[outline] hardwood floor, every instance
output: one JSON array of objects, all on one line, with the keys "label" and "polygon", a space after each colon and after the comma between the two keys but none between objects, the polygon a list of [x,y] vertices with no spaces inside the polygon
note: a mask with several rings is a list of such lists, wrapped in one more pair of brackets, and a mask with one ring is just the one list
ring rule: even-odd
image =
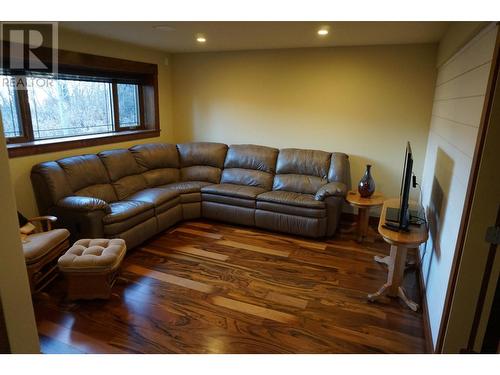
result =
[{"label": "hardwood floor", "polygon": [[[336,238],[324,242],[210,222],[196,221],[182,224],[167,233],[157,236],[142,246],[128,253],[123,263],[122,274],[115,285],[109,301],[64,302],[63,280],[57,279],[46,292],[35,299],[35,310],[43,353],[420,353],[425,351],[422,312],[412,312],[397,300],[386,299],[376,303],[367,303],[366,294],[377,290],[385,281],[387,273],[385,267],[373,261],[374,254],[389,254],[389,246],[380,239],[359,245],[347,230],[350,224],[345,222]],[[419,302],[418,284],[415,271],[409,271],[405,278],[405,286],[410,297]]]}]

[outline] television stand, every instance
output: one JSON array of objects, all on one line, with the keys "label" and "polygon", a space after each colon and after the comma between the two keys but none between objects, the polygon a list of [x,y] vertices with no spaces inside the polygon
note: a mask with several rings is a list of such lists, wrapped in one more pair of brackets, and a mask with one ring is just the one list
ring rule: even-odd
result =
[{"label": "television stand", "polygon": [[414,311],[418,311],[418,304],[408,298],[402,284],[404,273],[408,248],[418,248],[419,245],[427,241],[428,237],[428,230],[425,224],[411,226],[411,230],[407,232],[394,231],[385,227],[386,223],[386,214],[388,208],[395,208],[399,207],[399,197],[385,201],[382,208],[378,230],[384,240],[391,245],[390,256],[375,256],[374,260],[388,266],[388,273],[387,282],[376,292],[368,295],[369,301],[375,301],[385,295],[403,300],[408,307]]},{"label": "television stand", "polygon": [[[389,206],[386,213],[385,224],[390,228],[398,228],[400,211],[399,207],[394,208]],[[418,209],[409,209],[409,224],[421,224],[425,222],[425,214],[423,208],[419,207]],[[391,223],[392,225],[388,224]]]},{"label": "television stand", "polygon": [[398,223],[394,223],[389,221],[386,221],[383,225],[383,227],[389,230],[397,232],[409,232],[409,229],[407,228],[400,228]]}]

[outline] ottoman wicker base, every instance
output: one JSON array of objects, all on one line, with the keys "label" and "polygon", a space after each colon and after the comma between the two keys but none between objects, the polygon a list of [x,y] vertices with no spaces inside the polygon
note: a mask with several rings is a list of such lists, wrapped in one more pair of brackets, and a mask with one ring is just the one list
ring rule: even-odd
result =
[{"label": "ottoman wicker base", "polygon": [[111,294],[111,290],[118,274],[120,266],[126,251],[126,245],[124,240],[120,239],[83,239],[76,242],[58,261],[59,270],[64,276],[67,283],[67,300],[88,299],[108,299]]}]

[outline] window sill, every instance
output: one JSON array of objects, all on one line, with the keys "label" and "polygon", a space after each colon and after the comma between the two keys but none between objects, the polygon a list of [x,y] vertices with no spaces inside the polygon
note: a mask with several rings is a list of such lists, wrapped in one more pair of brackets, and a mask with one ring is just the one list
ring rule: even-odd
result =
[{"label": "window sill", "polygon": [[160,134],[160,130],[131,130],[129,131],[123,131],[114,133],[98,134],[64,138],[43,140],[28,142],[7,144],[8,152],[10,158],[33,155],[52,152],[109,144],[139,139],[158,137]]}]

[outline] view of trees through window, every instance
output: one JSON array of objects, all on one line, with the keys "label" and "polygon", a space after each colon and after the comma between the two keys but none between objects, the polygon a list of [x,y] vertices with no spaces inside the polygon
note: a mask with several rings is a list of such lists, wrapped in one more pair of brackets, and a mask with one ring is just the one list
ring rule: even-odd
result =
[{"label": "view of trees through window", "polygon": [[111,84],[106,82],[63,80],[47,79],[38,84],[35,78],[28,78],[27,83],[33,130],[35,139],[42,139],[101,133],[113,131],[113,118]]},{"label": "view of trees through window", "polygon": [[137,85],[131,84],[117,84],[117,88],[119,103],[119,121],[121,127],[133,127],[139,125],[138,90]]},{"label": "view of trees through window", "polygon": [[[37,140],[115,132],[114,110],[118,110],[119,118],[119,127],[127,128],[140,126],[138,84],[117,84],[118,109],[113,108],[113,98],[112,83],[99,81],[62,78],[45,78],[26,76],[26,84],[34,139]],[[22,135],[22,129],[17,102],[16,90],[10,85],[2,84],[0,88],[0,107],[6,138],[18,137]]]},{"label": "view of trees through window", "polygon": [[18,137],[22,135],[22,131],[18,114],[18,106],[16,94],[14,86],[11,83],[12,77],[8,76],[0,76],[1,80],[0,85],[0,111],[2,115],[2,122],[4,130],[4,133],[7,138]]}]

